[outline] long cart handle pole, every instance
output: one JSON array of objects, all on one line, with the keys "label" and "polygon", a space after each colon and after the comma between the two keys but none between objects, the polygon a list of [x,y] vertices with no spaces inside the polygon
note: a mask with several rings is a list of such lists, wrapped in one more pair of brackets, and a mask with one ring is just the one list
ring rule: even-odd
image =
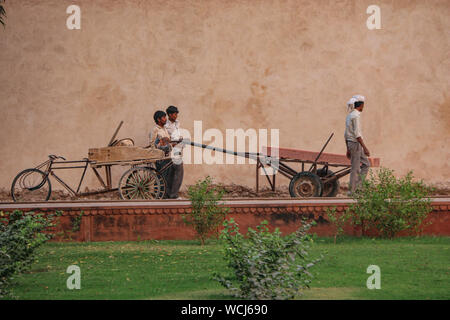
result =
[{"label": "long cart handle pole", "polygon": [[314,162],[311,166],[309,170],[310,172],[313,168],[317,168],[317,162],[321,155],[331,139],[333,137],[334,133],[332,133],[324,145],[314,161]]},{"label": "long cart handle pole", "polygon": [[205,149],[209,149],[215,151],[226,153],[247,158],[252,158],[250,159],[256,160],[260,157],[264,157],[265,156],[259,153],[241,152],[232,151],[220,148],[207,145],[194,142],[187,139],[182,139],[182,143],[191,145],[196,147],[200,147]]},{"label": "long cart handle pole", "polygon": [[333,137],[334,133],[332,133],[324,145],[316,158],[314,162],[318,162],[317,161],[320,157],[326,147],[331,139]]}]

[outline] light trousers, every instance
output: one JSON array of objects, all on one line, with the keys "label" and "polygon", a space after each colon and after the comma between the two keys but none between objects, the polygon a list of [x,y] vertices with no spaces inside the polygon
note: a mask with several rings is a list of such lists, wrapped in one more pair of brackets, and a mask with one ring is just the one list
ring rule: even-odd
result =
[{"label": "light trousers", "polygon": [[349,185],[349,191],[354,192],[362,183],[362,181],[366,176],[370,167],[370,163],[367,157],[364,153],[362,146],[359,142],[347,141],[348,149],[350,150],[351,160],[351,169]]}]

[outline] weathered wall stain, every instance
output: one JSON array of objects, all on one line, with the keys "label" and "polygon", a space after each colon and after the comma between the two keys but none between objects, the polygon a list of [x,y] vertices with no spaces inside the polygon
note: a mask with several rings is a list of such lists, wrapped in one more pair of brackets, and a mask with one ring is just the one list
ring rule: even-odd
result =
[{"label": "weathered wall stain", "polygon": [[314,220],[317,224],[328,224],[331,223],[327,220],[321,215],[315,217],[315,215],[311,213],[310,214],[306,214],[300,215],[296,213],[292,212],[281,212],[279,213],[274,213],[270,215],[270,224],[276,226],[279,224],[301,223],[303,220],[308,219]]},{"label": "weathered wall stain", "polygon": [[[344,154],[343,132],[347,98],[357,93],[365,95],[367,103],[363,116],[363,128],[366,141],[373,155],[382,158],[382,164],[403,174],[412,169],[417,176],[429,182],[450,181],[448,137],[450,132],[450,33],[450,2],[445,0],[382,0],[378,1],[382,15],[382,30],[369,31],[366,26],[368,0],[325,1],[297,0],[233,0],[229,1],[173,0],[166,1],[120,0],[76,1],[82,10],[82,29],[70,31],[65,27],[67,1],[53,0],[37,1],[24,0],[7,2],[7,26],[0,31],[0,135],[2,139],[0,158],[0,188],[8,188],[19,170],[37,165],[49,154],[60,154],[70,159],[86,158],[88,148],[105,146],[120,120],[125,120],[119,137],[132,137],[137,145],[146,146],[154,112],[171,104],[179,106],[182,125],[193,133],[193,120],[203,120],[203,130],[216,127],[224,133],[227,128],[280,128],[280,144],[285,147],[318,150],[332,131],[336,134],[326,151]],[[189,184],[209,174],[225,184],[233,182],[253,186],[254,167],[249,165],[190,165],[185,167],[185,183]],[[90,171],[86,183],[92,189],[100,186]],[[118,167],[113,170],[114,183],[126,168]],[[74,185],[79,172],[66,173]],[[278,183],[287,184],[287,180],[278,178]]]}]

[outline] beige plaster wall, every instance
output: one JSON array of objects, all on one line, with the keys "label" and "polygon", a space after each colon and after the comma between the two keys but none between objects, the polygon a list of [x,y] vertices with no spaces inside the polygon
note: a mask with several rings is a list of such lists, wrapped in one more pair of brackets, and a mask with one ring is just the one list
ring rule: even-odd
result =
[{"label": "beige plaster wall", "polygon": [[[88,148],[105,146],[120,120],[126,121],[119,136],[134,138],[138,145],[146,145],[154,111],[170,104],[178,106],[183,127],[193,131],[193,120],[203,120],[203,129],[218,128],[224,132],[228,128],[279,128],[281,146],[317,151],[332,131],[336,134],[326,151],[345,153],[343,134],[347,100],[355,93],[366,95],[366,107],[363,114],[363,133],[373,156],[380,157],[383,165],[394,169],[401,175],[411,168],[417,176],[429,182],[450,181],[449,153],[450,111],[450,2],[446,0],[425,1],[383,0],[314,1],[310,0],[226,0],[193,1],[183,0],[146,1],[132,0],[40,0],[6,1],[6,28],[0,28],[0,187],[8,188],[17,171],[39,164],[51,153],[77,160],[86,157]],[[254,186],[254,167],[249,165],[186,165],[185,184],[209,174],[224,183],[236,183]],[[382,30],[367,30],[366,7],[377,3],[381,9]],[[80,5],[82,12],[81,30],[68,30],[66,8],[71,4]],[[91,188],[98,187],[90,172],[86,184]],[[74,183],[78,174],[61,174]],[[115,179],[125,168],[119,168],[114,171]],[[280,177],[279,182],[287,184],[287,180]]]}]

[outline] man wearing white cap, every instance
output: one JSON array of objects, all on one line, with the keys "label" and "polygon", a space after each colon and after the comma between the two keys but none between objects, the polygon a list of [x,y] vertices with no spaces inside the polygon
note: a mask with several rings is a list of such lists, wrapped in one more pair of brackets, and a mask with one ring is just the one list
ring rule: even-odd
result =
[{"label": "man wearing white cap", "polygon": [[[172,142],[174,152],[171,155],[173,164],[172,169],[167,179],[170,181],[168,191],[168,197],[171,199],[182,199],[179,196],[179,191],[182,184],[184,172],[182,158],[182,148],[179,143]],[[165,125],[165,127],[171,138],[171,141],[177,141],[182,140],[181,133],[180,135],[179,120],[177,119],[179,111],[177,107],[173,106],[169,106],[166,110],[168,116],[168,120]],[[181,146],[185,146],[182,143]]]},{"label": "man wearing white cap", "polygon": [[361,126],[360,115],[364,107],[364,96],[358,95],[354,95],[347,103],[350,112],[346,118],[346,122],[345,137],[347,149],[347,156],[351,161],[351,169],[349,187],[349,195],[351,195],[361,183],[362,179],[364,179],[367,174],[370,167],[370,163],[367,157],[371,155],[364,143],[361,130]]}]

